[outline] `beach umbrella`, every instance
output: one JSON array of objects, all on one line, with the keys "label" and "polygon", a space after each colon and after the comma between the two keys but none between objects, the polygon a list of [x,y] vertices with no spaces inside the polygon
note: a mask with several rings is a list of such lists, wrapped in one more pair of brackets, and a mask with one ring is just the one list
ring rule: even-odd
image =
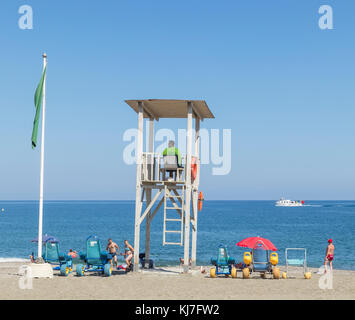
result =
[{"label": "beach umbrella", "polygon": [[[46,234],[42,236],[42,242],[45,243],[45,242],[58,243],[59,241],[56,237]],[[38,238],[31,240],[31,242],[38,242]]]},{"label": "beach umbrella", "polygon": [[237,246],[249,248],[253,249],[259,244],[261,244],[264,249],[267,250],[277,251],[277,249],[270,240],[264,238],[258,237],[249,237],[241,241],[236,244]]}]

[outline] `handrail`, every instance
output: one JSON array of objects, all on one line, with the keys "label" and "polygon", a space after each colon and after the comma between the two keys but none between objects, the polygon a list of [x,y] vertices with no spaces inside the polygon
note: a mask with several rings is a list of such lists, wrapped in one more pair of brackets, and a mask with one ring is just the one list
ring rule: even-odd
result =
[{"label": "handrail", "polygon": [[[153,152],[142,152],[142,161],[141,180],[144,182],[161,182],[165,179],[161,179],[160,174],[163,168],[162,159],[164,158],[161,154]],[[181,157],[182,167],[178,170],[180,174],[178,175],[177,182],[182,182],[186,181],[187,170],[186,169],[186,155]],[[200,168],[200,161],[199,157],[195,157],[197,158],[197,164]]]}]

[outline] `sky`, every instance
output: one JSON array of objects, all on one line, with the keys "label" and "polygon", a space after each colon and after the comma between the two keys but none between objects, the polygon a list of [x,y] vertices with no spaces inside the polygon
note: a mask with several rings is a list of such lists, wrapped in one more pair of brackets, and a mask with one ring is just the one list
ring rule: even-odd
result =
[{"label": "sky", "polygon": [[[128,143],[122,140],[126,130],[137,127],[137,115],[125,104],[124,99],[164,98],[169,99],[205,99],[216,119],[202,121],[202,127],[208,129],[231,129],[231,171],[226,175],[212,175],[213,163],[201,166],[201,188],[207,200],[271,200],[283,197],[298,200],[353,200],[355,188],[355,84],[354,1],[316,0],[291,1],[277,0],[244,1],[236,0],[124,1],[120,0],[88,1],[2,0],[0,6],[0,200],[38,200],[39,193],[40,148],[31,150],[31,137],[34,114],[33,96],[41,75],[43,51],[48,53],[46,138],[45,143],[45,200],[126,200],[135,198],[135,166],[123,162],[123,153]],[[321,5],[330,5],[333,9],[334,30],[320,30],[318,23],[321,16],[318,11]],[[33,8],[33,30],[19,29],[19,7],[28,4]],[[155,128],[186,128],[185,120],[167,121],[161,119]]]}]

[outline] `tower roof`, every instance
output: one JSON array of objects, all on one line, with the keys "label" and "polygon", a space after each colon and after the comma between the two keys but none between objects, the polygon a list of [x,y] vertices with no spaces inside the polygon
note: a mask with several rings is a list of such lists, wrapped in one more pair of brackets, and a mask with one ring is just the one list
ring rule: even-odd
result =
[{"label": "tower roof", "polygon": [[145,118],[153,118],[157,120],[161,118],[187,118],[187,106],[188,102],[192,102],[193,117],[202,119],[212,118],[213,120],[214,117],[207,104],[204,100],[180,100],[158,99],[149,99],[145,100],[124,100],[134,111],[138,113],[138,102],[142,102],[143,105],[144,115]]}]

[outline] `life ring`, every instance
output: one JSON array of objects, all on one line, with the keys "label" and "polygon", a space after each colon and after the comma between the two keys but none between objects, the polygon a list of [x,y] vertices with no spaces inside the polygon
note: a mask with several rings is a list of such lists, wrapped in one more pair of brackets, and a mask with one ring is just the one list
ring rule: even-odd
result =
[{"label": "life ring", "polygon": [[192,157],[191,160],[191,174],[192,180],[195,180],[197,176],[197,159],[196,157]]},{"label": "life ring", "polygon": [[202,211],[204,198],[203,197],[203,193],[201,192],[199,193],[198,204],[198,210],[201,211]]}]

